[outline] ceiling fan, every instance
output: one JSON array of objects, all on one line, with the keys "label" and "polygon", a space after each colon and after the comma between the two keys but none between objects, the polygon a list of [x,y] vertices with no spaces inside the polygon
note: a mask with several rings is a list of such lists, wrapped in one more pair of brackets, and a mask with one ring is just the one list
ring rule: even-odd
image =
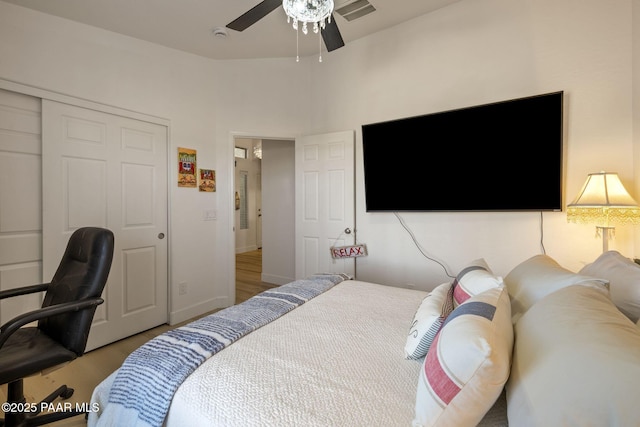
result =
[{"label": "ceiling fan", "polygon": [[[233,21],[226,25],[226,27],[237,31],[242,31],[254,24],[280,6],[282,6],[282,0],[264,0],[242,15]],[[333,14],[331,14],[331,20],[327,22],[325,27],[321,29],[321,33],[325,46],[329,52],[344,46],[344,42],[341,35],[334,18]]]}]

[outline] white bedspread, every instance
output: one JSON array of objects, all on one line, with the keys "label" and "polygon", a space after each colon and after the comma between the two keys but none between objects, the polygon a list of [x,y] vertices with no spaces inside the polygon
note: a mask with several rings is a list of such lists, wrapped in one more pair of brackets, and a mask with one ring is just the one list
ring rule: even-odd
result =
[{"label": "white bedspread", "polygon": [[291,312],[245,337],[212,357],[185,381],[174,396],[167,420],[168,427],[189,425],[262,426],[410,426],[413,418],[417,380],[421,362],[404,359],[403,349],[412,316],[426,292],[394,288],[356,281],[346,281]]},{"label": "white bedspread", "polygon": [[287,313],[344,280],[345,276],[337,274],[312,275],[309,279],[298,280],[261,293],[246,301],[197,320],[186,325],[169,331],[149,341],[130,354],[118,370],[114,378],[110,377],[108,387],[97,387],[92,398],[100,407],[100,411],[88,418],[89,426],[98,425],[102,427],[121,427],[124,421],[132,427],[161,427],[166,417],[173,395],[182,382],[206,360],[237,340]]},{"label": "white bedspread", "polygon": [[[279,426],[324,426],[376,427],[410,426],[413,420],[418,374],[422,361],[404,359],[404,346],[411,321],[418,306],[427,293],[422,291],[404,289],[357,281],[345,281],[290,312],[237,341],[210,358],[185,380],[174,396],[165,423],[166,427],[201,426]],[[504,395],[483,421],[482,426],[507,426]],[[96,388],[94,397],[106,394],[115,373]]]}]

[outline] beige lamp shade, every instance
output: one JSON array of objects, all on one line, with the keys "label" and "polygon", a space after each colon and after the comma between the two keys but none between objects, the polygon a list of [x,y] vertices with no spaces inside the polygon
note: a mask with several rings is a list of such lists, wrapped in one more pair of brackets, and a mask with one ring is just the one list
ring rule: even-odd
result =
[{"label": "beige lamp shade", "polygon": [[640,208],[624,187],[619,178],[617,173],[609,172],[590,173],[585,183],[575,200],[567,206],[567,218],[568,222],[596,224],[601,227],[609,227],[614,224],[640,224]]}]

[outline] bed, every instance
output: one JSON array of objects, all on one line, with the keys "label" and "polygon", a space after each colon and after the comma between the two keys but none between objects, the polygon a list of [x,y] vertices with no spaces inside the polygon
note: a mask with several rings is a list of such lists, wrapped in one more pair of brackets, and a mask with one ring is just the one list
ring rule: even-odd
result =
[{"label": "bed", "polygon": [[[503,279],[493,274],[484,259],[474,261],[460,271],[456,278],[427,292],[352,280],[340,275],[322,275],[284,285],[155,338],[132,353],[122,366],[95,389],[91,403],[100,410],[89,414],[88,426],[395,426],[482,427],[570,425],[637,426],[640,410],[634,398],[640,374],[640,267],[623,258],[624,274],[592,264],[587,274],[572,273],[544,254],[525,260]],[[193,340],[190,334],[198,332],[205,341]],[[622,313],[616,305],[626,307],[632,318]]]},{"label": "bed", "polygon": [[[427,292],[393,287],[353,280],[336,279],[337,283],[294,309],[255,330],[208,358],[182,382],[171,399],[170,407],[163,422],[167,426],[201,425],[248,426],[283,425],[300,426],[305,425],[328,426],[332,425],[375,426],[411,425],[414,415],[417,378],[422,364],[418,361],[405,359],[404,349],[410,321]],[[116,371],[94,390],[93,402],[100,404],[101,412],[90,414],[89,425],[154,425],[125,410],[114,411],[116,415],[109,414],[109,395],[119,371]]]}]

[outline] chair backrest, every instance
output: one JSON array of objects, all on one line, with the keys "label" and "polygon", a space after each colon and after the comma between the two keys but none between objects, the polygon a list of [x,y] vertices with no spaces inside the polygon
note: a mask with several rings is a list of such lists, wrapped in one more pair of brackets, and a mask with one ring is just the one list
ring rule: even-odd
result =
[{"label": "chair backrest", "polygon": [[[85,227],[76,230],[70,237],[64,254],[44,298],[42,307],[68,302],[80,301],[89,298],[95,298],[100,297],[106,284],[112,261],[114,246],[114,235],[110,230],[96,227]],[[39,321],[37,327],[49,336],[80,356],[84,353],[96,306],[90,308],[50,317]]]}]

